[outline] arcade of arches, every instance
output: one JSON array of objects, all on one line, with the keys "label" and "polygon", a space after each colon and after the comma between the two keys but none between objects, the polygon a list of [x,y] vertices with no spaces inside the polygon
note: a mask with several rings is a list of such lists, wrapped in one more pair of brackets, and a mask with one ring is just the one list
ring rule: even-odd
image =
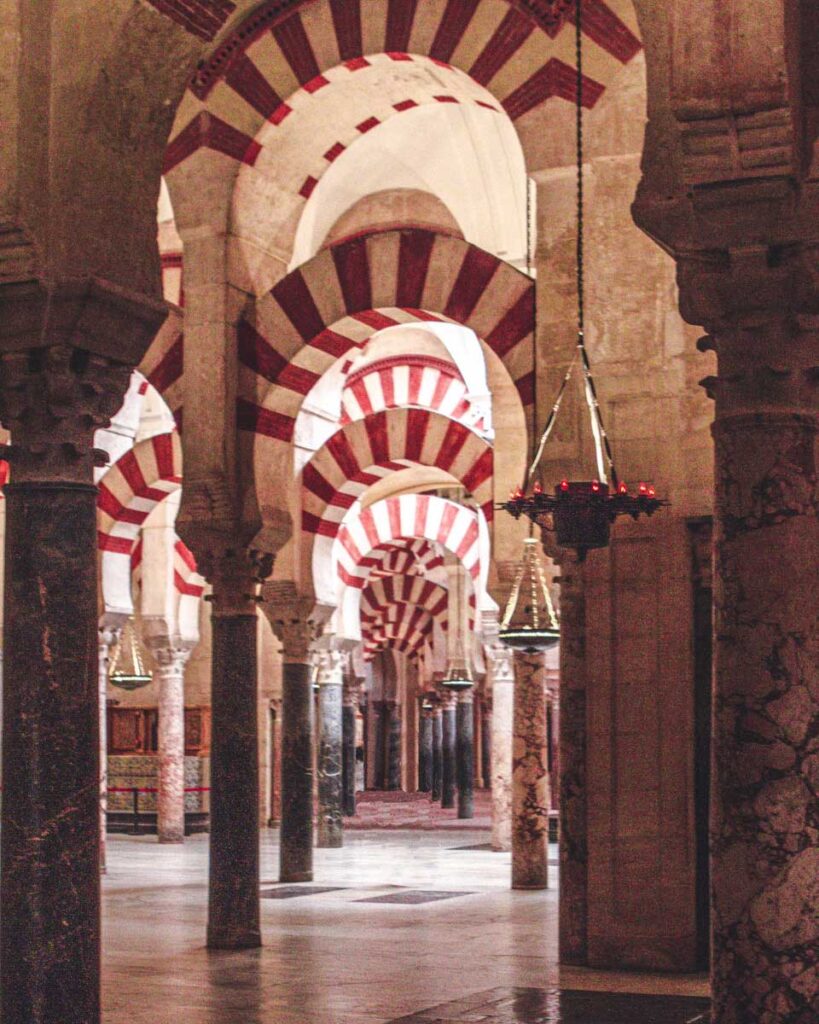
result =
[{"label": "arcade of arches", "polygon": [[[3,686],[0,968],[3,1024],[87,1024],[173,1020],[196,1022],[527,1021],[811,1024],[819,1020],[819,545],[817,475],[819,333],[819,15],[805,0],[0,0],[3,145],[0,149],[0,420],[4,429]],[[651,481],[671,505],[650,519],[616,524],[610,545],[581,560],[543,532],[542,556],[561,627],[560,646],[540,655],[512,653],[497,636],[527,529],[496,508],[518,484],[576,347],[575,9],[582,2],[587,346],[622,478]],[[570,385],[539,470],[545,483],[588,478],[595,455],[582,393]],[[473,683],[457,693],[443,685],[453,670]]]}]

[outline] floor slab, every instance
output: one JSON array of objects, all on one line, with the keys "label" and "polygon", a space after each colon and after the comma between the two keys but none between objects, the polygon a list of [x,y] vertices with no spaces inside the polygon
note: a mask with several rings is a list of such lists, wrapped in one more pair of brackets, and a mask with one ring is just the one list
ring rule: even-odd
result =
[{"label": "floor slab", "polygon": [[[207,836],[193,836],[180,846],[159,846],[153,837],[110,836],[104,890],[104,1024],[384,1024],[398,1020],[427,1020],[416,1015],[497,989],[516,998],[513,990],[609,992],[673,996],[705,995],[704,979],[559,969],[556,962],[557,890],[511,892],[509,854],[483,849],[454,849],[451,831],[355,832],[346,836],[343,849],[315,850],[315,881],[302,888],[329,890],[295,898],[262,900],[263,949],[244,952],[208,952],[204,947],[207,906]],[[276,888],[278,872],[277,833],[265,830],[261,842],[262,891]],[[449,897],[425,902],[361,902],[410,891]],[[653,1024],[651,1017],[631,1016],[628,1024]],[[599,1024],[575,1015],[563,1024]],[[474,845],[483,846],[489,836],[478,834]]]}]

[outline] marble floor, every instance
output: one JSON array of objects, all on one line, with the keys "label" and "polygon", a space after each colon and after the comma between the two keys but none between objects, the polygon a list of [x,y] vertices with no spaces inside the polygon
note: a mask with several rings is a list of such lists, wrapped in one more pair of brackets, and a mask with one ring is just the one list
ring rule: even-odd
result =
[{"label": "marble floor", "polygon": [[356,832],[348,835],[343,850],[317,850],[314,885],[278,887],[276,833],[266,830],[262,836],[262,919],[265,948],[252,952],[212,953],[205,950],[207,836],[191,836],[183,846],[158,846],[153,837],[108,836],[108,872],[104,879],[104,1019],[107,1024],[448,1024],[458,1021],[497,1024],[683,1024],[703,1018],[707,1005],[704,978],[616,974],[556,967],[556,892],[511,892],[508,887],[510,856],[486,849],[488,834],[440,832]]}]

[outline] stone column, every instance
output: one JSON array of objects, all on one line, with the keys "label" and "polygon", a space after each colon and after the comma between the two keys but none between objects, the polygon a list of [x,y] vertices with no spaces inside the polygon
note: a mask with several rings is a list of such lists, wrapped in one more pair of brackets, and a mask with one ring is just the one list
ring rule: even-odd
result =
[{"label": "stone column", "polygon": [[442,747],[443,733],[442,710],[440,706],[435,706],[432,712],[432,764],[431,787],[431,800],[440,801],[442,797],[443,753]]},{"label": "stone column", "polygon": [[[130,369],[81,348],[57,344],[29,351],[3,352],[0,356],[0,421],[10,430],[13,444],[2,453],[11,464],[11,481],[6,487],[2,773],[2,824],[0,828],[0,1014],[5,1024],[97,1024],[100,1018],[100,729],[96,491],[92,473],[106,458],[93,448],[94,431],[107,425],[126,393]],[[105,334],[121,330],[124,354],[130,345],[123,323],[97,315],[91,293],[72,295],[67,311],[53,294],[46,301],[38,285],[32,285],[31,303],[20,307],[0,289],[3,344],[9,347],[21,317],[25,324],[22,345],[32,337],[77,336],[83,345],[85,330]]]},{"label": "stone column", "polygon": [[444,691],[441,702],[442,716],[442,771],[441,804],[442,808],[454,808],[456,804],[455,800],[457,784],[456,729],[456,713],[457,699],[454,694]]},{"label": "stone column", "polygon": [[282,777],[282,802],[280,836],[280,882],[310,882],[313,877],[313,741],[314,729],[313,698],[310,674],[310,648],[317,632],[310,616],[313,603],[289,597],[290,585],[272,583],[265,587],[265,611],[282,645],[283,668]]},{"label": "stone column", "polygon": [[419,792],[429,793],[432,789],[432,774],[433,768],[432,764],[433,752],[433,724],[432,709],[422,707],[420,714],[418,743],[419,747],[418,761],[419,765],[419,783],[418,788]]},{"label": "stone column", "polygon": [[397,791],[401,789],[401,769],[402,765],[401,750],[402,728],[402,715],[403,707],[398,701],[390,701],[385,704],[387,714],[386,737],[386,790]]},{"label": "stone column", "polygon": [[98,670],[99,704],[100,796],[100,869],[103,874],[106,870],[107,801],[108,775],[107,767],[108,753],[107,708],[108,675],[112,651],[121,633],[121,626],[103,622],[98,629]]},{"label": "stone column", "polygon": [[492,761],[491,756],[492,734],[492,698],[484,693],[481,704],[481,784],[483,789],[491,789],[491,767]]},{"label": "stone column", "polygon": [[456,766],[458,798],[457,803],[458,819],[471,819],[474,815],[474,712],[472,687],[458,692],[456,711]]},{"label": "stone column", "polygon": [[546,746],[546,672],[543,653],[514,653],[514,708],[512,794],[512,889],[542,889],[548,886],[548,835],[549,785]]},{"label": "stone column", "polygon": [[149,632],[145,639],[157,664],[159,681],[158,742],[159,774],[157,804],[157,833],[159,843],[181,843],[185,839],[185,762],[184,669],[193,646],[177,637],[152,636]]},{"label": "stone column", "polygon": [[317,771],[318,775],[317,846],[321,848],[338,848],[343,846],[342,801],[342,721],[343,715],[342,700],[344,652],[333,647],[319,652],[318,679],[318,738]]},{"label": "stone column", "polygon": [[212,720],[209,901],[207,943],[211,949],[237,949],[258,947],[261,943],[259,919],[259,776],[257,690],[257,621],[258,583],[272,567],[238,549],[225,549],[207,558],[196,551],[199,567],[212,586]]},{"label": "stone column", "polygon": [[775,251],[755,246],[731,250],[724,265],[705,258],[680,262],[681,303],[686,319],[704,324],[709,333],[699,346],[716,350],[719,375],[704,382],[715,401],[715,515],[713,716],[711,806],[712,964],[713,1015],[718,1024],[788,1024],[811,1019],[817,1007],[819,932],[819,752],[819,672],[815,655],[819,612],[819,496],[817,492],[817,421],[819,417],[819,319],[816,315],[816,245]]},{"label": "stone column", "polygon": [[497,642],[487,644],[486,650],[492,681],[491,783],[492,797],[492,848],[502,852],[511,849],[513,704],[514,684],[513,657],[511,650]]},{"label": "stone column", "polygon": [[368,748],[368,756],[371,763],[371,787],[375,790],[382,790],[386,789],[385,770],[385,746],[384,741],[386,717],[386,707],[384,702],[370,699],[368,703],[368,738],[370,742]]},{"label": "stone column", "polygon": [[356,729],[359,687],[356,679],[346,680],[343,685],[342,728],[342,809],[344,816],[353,817],[356,812]]},{"label": "stone column", "polygon": [[559,957],[562,964],[586,965],[588,957],[587,923],[588,919],[588,869],[586,763],[587,739],[586,704],[586,619],[583,565],[572,552],[563,550],[560,555],[561,618],[559,756],[560,772],[559,827]]}]

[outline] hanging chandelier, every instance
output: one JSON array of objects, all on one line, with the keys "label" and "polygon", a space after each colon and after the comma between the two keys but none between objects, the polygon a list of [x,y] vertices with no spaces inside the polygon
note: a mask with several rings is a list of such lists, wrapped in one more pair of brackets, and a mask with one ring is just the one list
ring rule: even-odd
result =
[{"label": "hanging chandelier", "polygon": [[152,680],[152,673],[145,669],[143,660],[140,652],[138,639],[130,618],[124,626],[111,659],[109,670],[109,679],[112,685],[127,691],[132,691],[148,685]]},{"label": "hanging chandelier", "polygon": [[538,543],[532,535],[525,539],[523,553],[499,629],[499,639],[508,646],[527,652],[543,651],[555,645],[560,640],[560,629],[549,591],[544,568],[538,549]]},{"label": "hanging chandelier", "polygon": [[[610,442],[604,426],[585,341],[583,138],[582,129],[583,74],[582,53],[582,0],[575,0],[576,84],[577,231],[576,258],[577,298],[577,341],[576,352],[561,384],[524,484],[510,494],[509,499],[498,506],[517,520],[524,516],[542,529],[555,532],[558,546],[576,550],[579,560],[584,560],[588,550],[605,547],[609,545],[611,524],[621,515],[629,515],[635,520],[641,515],[649,516],[669,502],[657,497],[653,484],[642,482],[633,490],[617,476]],[[567,387],[578,366],[582,379],[582,388],[589,413],[597,467],[596,477],[590,480],[562,480],[554,489],[554,493],[547,493],[535,477],[544,449],[553,429]],[[555,16],[563,15],[569,5],[554,2]]]}]

